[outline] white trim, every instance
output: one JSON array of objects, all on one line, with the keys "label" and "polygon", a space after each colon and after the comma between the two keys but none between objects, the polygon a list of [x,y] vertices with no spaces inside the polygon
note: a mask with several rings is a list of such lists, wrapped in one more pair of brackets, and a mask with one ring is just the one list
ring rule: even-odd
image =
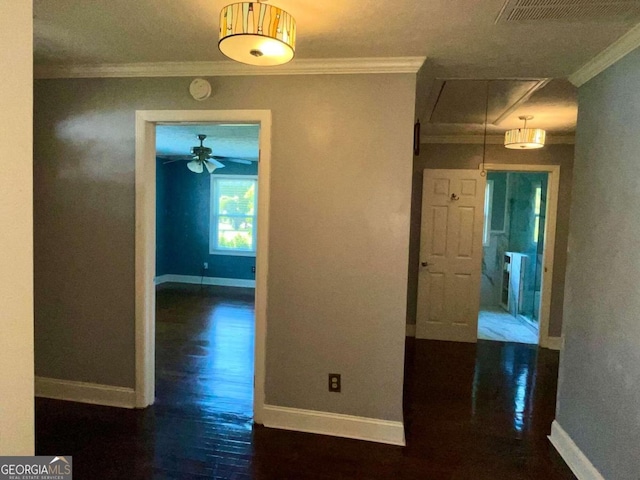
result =
[{"label": "white trim", "polygon": [[152,404],[155,396],[155,236],[156,185],[155,132],[157,123],[205,123],[209,122],[240,123],[260,123],[260,146],[258,208],[260,212],[258,223],[256,267],[255,316],[254,410],[254,421],[261,425],[265,394],[266,333],[267,317],[270,184],[271,146],[271,128],[272,118],[270,110],[154,110],[148,111],[136,111],[136,125],[135,194],[136,198],[135,263],[135,311],[136,407],[143,408]]},{"label": "white trim", "polygon": [[131,408],[135,408],[136,396],[134,389],[130,388],[105,385],[83,382],[65,380],[35,376],[35,396],[45,398],[108,406],[133,409]]},{"label": "white trim", "polygon": [[[484,144],[485,138],[483,135],[425,135],[421,136],[421,144]],[[575,144],[575,135],[551,135],[551,134],[546,137],[545,145],[561,144]],[[488,135],[486,139],[486,143],[492,145],[504,145],[504,135]]]},{"label": "white trim", "polygon": [[555,419],[551,428],[551,434],[547,437],[558,452],[578,479],[579,480],[605,480],[604,478],[561,426]]},{"label": "white trim", "polygon": [[35,66],[35,79],[72,78],[120,78],[143,77],[191,77],[214,76],[242,76],[289,75],[350,74],[417,73],[425,61],[426,57],[410,57],[350,58],[318,59],[299,59],[277,67],[256,67],[229,61],[201,62],[167,62],[147,63],[64,65]]},{"label": "white trim", "polygon": [[551,348],[549,336],[550,311],[552,287],[555,246],[560,169],[560,165],[528,165],[506,164],[485,164],[483,168],[487,171],[528,172],[548,172],[546,223],[545,228],[543,254],[543,266],[541,284],[541,294],[539,338],[539,346],[545,348]]},{"label": "white trim", "polygon": [[255,280],[214,277],[207,277],[172,274],[165,274],[155,278],[155,284],[160,285],[166,283],[177,283],[202,285],[225,286],[231,287],[254,288],[256,284]]},{"label": "white trim", "polygon": [[415,338],[416,336],[416,325],[414,324],[407,324],[406,327],[406,337],[410,337]]},{"label": "white trim", "polygon": [[392,421],[310,410],[306,410],[268,405],[264,405],[264,423],[266,427],[310,433],[334,436],[401,446],[405,446],[404,424],[399,421]]},{"label": "white trim", "polygon": [[637,48],[640,47],[640,24],[638,24],[612,44],[567,78],[575,87],[580,87]]},{"label": "white trim", "polygon": [[546,348],[553,350],[558,351],[562,350],[564,345],[564,337],[548,337],[546,344]]}]

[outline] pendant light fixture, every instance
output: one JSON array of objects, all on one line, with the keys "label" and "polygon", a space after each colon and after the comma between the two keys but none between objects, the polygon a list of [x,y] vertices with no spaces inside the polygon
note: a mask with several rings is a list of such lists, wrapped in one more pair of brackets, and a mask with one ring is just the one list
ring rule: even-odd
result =
[{"label": "pendant light fixture", "polygon": [[546,131],[542,129],[534,128],[527,128],[527,121],[532,120],[534,116],[520,116],[519,119],[524,121],[524,128],[508,130],[505,134],[504,147],[511,149],[534,149],[541,148],[545,145]]},{"label": "pendant light fixture", "polygon": [[241,2],[228,5],[221,10],[220,17],[220,33],[218,47],[223,54],[235,61],[246,64],[260,66],[271,66],[284,64],[292,60],[295,54],[296,24],[295,19],[288,13],[280,8],[257,1],[258,2]]}]

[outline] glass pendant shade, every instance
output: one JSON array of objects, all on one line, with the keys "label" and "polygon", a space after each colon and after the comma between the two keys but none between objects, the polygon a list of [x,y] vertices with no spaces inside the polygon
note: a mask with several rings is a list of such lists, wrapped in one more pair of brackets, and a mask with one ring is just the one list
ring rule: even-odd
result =
[{"label": "glass pendant shade", "polygon": [[535,117],[529,115],[527,116],[520,116],[519,119],[524,121],[524,128],[508,130],[505,134],[504,147],[511,149],[534,149],[541,148],[545,145],[546,135],[546,130],[535,128],[527,128],[527,122]]},{"label": "glass pendant shade", "polygon": [[506,148],[513,149],[534,149],[541,148],[545,145],[546,134],[545,130],[541,129],[521,128],[523,129],[518,129],[510,130],[505,133],[505,140],[504,144]]},{"label": "glass pendant shade", "polygon": [[259,2],[241,2],[228,5],[221,10],[220,17],[220,34],[218,46],[222,53],[233,60],[250,65],[263,66],[271,66],[284,64],[292,60],[295,53],[296,25],[295,19],[291,15],[279,8]]},{"label": "glass pendant shade", "polygon": [[203,163],[197,160],[193,160],[187,163],[187,168],[191,171],[195,173],[203,173],[204,169],[203,167]]}]

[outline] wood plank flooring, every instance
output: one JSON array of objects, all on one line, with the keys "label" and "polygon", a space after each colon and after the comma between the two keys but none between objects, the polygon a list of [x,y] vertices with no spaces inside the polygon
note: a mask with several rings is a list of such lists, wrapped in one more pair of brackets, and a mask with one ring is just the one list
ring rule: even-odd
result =
[{"label": "wood plank flooring", "polygon": [[520,480],[538,479],[553,480],[575,479],[546,438],[554,417],[558,354],[529,345],[479,341],[478,345],[407,340],[405,395],[407,446],[403,448],[338,438],[269,429],[252,425],[253,298],[245,292],[214,287],[170,286],[158,290],[157,311],[157,402],[152,408],[134,411],[43,399],[36,400],[37,454],[73,455],[75,479],[350,479]]}]

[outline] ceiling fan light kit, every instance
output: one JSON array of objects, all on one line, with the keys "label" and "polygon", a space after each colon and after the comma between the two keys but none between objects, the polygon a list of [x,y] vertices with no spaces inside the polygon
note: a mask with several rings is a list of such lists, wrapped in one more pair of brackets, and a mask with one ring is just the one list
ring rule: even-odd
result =
[{"label": "ceiling fan light kit", "polygon": [[538,128],[527,128],[527,121],[533,119],[533,116],[520,116],[519,119],[524,121],[524,127],[516,129],[508,130],[505,134],[504,147],[511,149],[536,149],[544,147],[546,138],[546,131]]},{"label": "ceiling fan light kit", "polygon": [[200,145],[192,147],[191,152],[193,159],[187,164],[187,168],[194,173],[203,173],[205,166],[210,175],[218,168],[223,168],[226,166],[214,159],[212,155],[212,149],[203,145],[204,141],[208,136],[200,133],[197,138],[200,140]]},{"label": "ceiling fan light kit", "polygon": [[241,63],[258,66],[272,66],[284,64],[292,60],[295,54],[296,26],[295,19],[287,12],[277,7],[259,2],[241,2],[228,5],[221,10],[220,17],[220,33],[218,45],[221,52],[231,59]]},{"label": "ceiling fan light kit", "polygon": [[213,155],[212,149],[203,145],[204,140],[208,137],[204,134],[198,134],[197,137],[200,141],[200,145],[191,148],[190,155],[185,158],[174,158],[163,163],[168,164],[180,161],[187,161],[187,168],[194,173],[203,173],[206,169],[211,175],[217,169],[226,167],[222,161],[247,165],[251,165],[256,159],[252,160],[245,158]]}]

